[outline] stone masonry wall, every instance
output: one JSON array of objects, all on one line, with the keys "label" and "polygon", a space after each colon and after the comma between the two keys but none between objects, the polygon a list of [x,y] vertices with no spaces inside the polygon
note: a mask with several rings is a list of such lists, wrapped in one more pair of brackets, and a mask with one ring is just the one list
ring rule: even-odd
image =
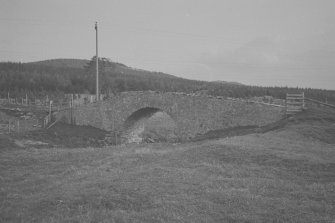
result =
[{"label": "stone masonry wall", "polygon": [[[193,137],[198,134],[202,134],[212,130],[221,129],[230,127],[254,125],[261,126],[280,120],[284,115],[284,110],[283,108],[237,100],[213,98],[206,96],[195,96],[179,93],[162,93],[149,91],[147,92],[125,92],[104,101],[89,104],[74,108],[73,113],[77,125],[89,125],[109,131],[123,131],[125,122],[129,116],[141,108],[150,107],[157,108],[165,112],[174,119],[178,127],[177,134],[182,138],[188,138]],[[61,118],[69,115],[68,111],[57,113],[57,118]]]}]

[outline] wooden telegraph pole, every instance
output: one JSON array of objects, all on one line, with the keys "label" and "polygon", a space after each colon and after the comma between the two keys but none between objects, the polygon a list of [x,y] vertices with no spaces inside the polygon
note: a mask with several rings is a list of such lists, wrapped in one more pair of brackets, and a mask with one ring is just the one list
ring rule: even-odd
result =
[{"label": "wooden telegraph pole", "polygon": [[98,102],[100,98],[99,83],[99,75],[98,58],[98,29],[97,22],[95,23],[96,37],[96,99]]}]

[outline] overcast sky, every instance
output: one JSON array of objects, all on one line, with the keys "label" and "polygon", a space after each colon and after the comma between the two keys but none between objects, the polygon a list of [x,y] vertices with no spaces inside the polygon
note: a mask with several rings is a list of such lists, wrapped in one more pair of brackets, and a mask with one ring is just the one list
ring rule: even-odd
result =
[{"label": "overcast sky", "polygon": [[98,20],[99,30],[99,56],[106,57],[129,66],[154,71],[160,71],[191,79],[233,81],[251,85],[270,86],[312,87],[316,88],[335,89],[335,0],[158,0],[108,0],[102,1],[88,0],[0,0],[0,61],[26,62],[57,58],[71,58],[90,59],[95,53],[95,37],[94,22]]}]

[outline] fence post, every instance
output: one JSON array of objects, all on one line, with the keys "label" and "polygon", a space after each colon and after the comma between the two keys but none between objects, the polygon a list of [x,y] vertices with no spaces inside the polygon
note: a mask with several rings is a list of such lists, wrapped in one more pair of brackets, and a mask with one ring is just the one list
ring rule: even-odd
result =
[{"label": "fence post", "polygon": [[52,108],[53,101],[51,99],[49,102],[49,120],[50,118],[49,122],[51,120],[51,116]]},{"label": "fence post", "polygon": [[43,128],[46,128],[47,124],[48,115],[44,117],[44,121]]},{"label": "fence post", "polygon": [[70,121],[69,119],[71,126],[72,124],[72,104],[70,100],[69,104],[70,108],[69,111],[69,115]]},{"label": "fence post", "polygon": [[74,96],[75,95],[71,94],[71,102],[72,108],[74,105]]}]

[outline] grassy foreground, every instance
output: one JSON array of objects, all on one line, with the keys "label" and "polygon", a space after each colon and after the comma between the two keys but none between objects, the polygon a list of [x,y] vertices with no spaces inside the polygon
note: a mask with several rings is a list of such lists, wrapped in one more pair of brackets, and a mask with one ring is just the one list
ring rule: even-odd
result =
[{"label": "grassy foreground", "polygon": [[74,149],[60,148],[27,148],[5,149],[0,152],[0,222],[335,222],[335,146],[312,138],[299,132],[299,125],[263,134],[254,134],[217,140],[209,140],[195,143],[136,145],[114,147]]}]

